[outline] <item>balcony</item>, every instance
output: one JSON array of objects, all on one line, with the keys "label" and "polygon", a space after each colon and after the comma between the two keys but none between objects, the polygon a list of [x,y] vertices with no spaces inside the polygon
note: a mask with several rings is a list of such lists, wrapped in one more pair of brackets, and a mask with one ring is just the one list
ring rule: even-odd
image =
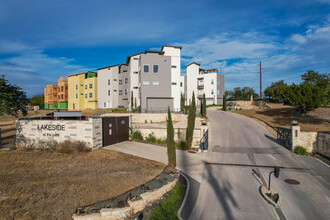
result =
[{"label": "balcony", "polygon": [[204,84],[202,83],[198,83],[197,87],[199,90],[203,90],[204,88]]}]

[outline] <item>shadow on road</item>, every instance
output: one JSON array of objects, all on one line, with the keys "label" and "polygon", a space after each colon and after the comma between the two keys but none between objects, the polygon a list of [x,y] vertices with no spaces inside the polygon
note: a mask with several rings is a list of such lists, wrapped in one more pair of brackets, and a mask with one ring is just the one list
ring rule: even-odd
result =
[{"label": "shadow on road", "polygon": [[221,183],[220,185],[212,172],[212,166],[205,164],[205,170],[207,171],[208,181],[209,184],[212,188],[220,204],[222,205],[224,214],[226,215],[226,219],[235,219],[233,215],[232,210],[230,206],[231,203],[234,207],[239,208],[239,206],[237,202],[231,192],[233,190],[231,185],[230,182],[226,181],[221,185]]}]

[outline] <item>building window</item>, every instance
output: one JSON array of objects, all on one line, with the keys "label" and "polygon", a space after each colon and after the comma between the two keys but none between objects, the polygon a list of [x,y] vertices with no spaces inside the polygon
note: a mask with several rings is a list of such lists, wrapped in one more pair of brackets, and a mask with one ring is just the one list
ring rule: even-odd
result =
[{"label": "building window", "polygon": [[149,85],[149,81],[143,81],[143,85]]},{"label": "building window", "polygon": [[212,86],[214,84],[214,80],[212,78],[211,83]]},{"label": "building window", "polygon": [[217,90],[217,95],[220,95],[219,90]]},{"label": "building window", "polygon": [[108,85],[110,85],[110,79],[108,79]]},{"label": "building window", "polygon": [[119,95],[122,95],[122,90],[119,90]]},{"label": "building window", "polygon": [[158,73],[159,69],[159,66],[157,65],[153,65],[153,71],[154,73]]},{"label": "building window", "polygon": [[219,79],[218,81],[217,79],[217,85],[221,84],[220,83]]},{"label": "building window", "polygon": [[182,81],[181,83],[180,81],[180,87],[184,86],[183,85]]},{"label": "building window", "polygon": [[90,90],[92,87],[93,87],[91,82],[89,85]]},{"label": "building window", "polygon": [[170,66],[173,68],[177,68],[177,66],[175,65]]},{"label": "building window", "polygon": [[[80,85],[83,86],[83,84]],[[62,86],[62,88],[63,88],[63,87]],[[63,90],[62,89],[62,91],[63,91]]]},{"label": "building window", "polygon": [[114,92],[117,92],[117,90],[114,90]]},{"label": "building window", "polygon": [[75,109],[75,104],[73,104],[73,109]]},{"label": "building window", "polygon": [[125,89],[125,95],[128,95],[128,89]]},{"label": "building window", "polygon": [[133,87],[133,89],[138,89],[138,87]]},{"label": "building window", "polygon": [[106,102],[104,102],[104,107],[106,107]]},{"label": "building window", "polygon": [[177,85],[177,83],[176,82],[172,82],[172,85]]},{"label": "building window", "polygon": [[81,96],[83,96],[83,93],[81,93]]},{"label": "building window", "polygon": [[87,93],[85,93],[85,98],[87,98]]},{"label": "building window", "polygon": [[134,71],[133,74],[138,74],[138,71]]},{"label": "building window", "polygon": [[114,81],[117,81],[117,79],[114,79]]},{"label": "building window", "polygon": [[76,98],[78,98],[78,94],[76,92]]},{"label": "building window", "polygon": [[128,78],[125,78],[125,84],[128,84]]},{"label": "building window", "polygon": [[87,89],[87,83],[85,86],[85,89]]},{"label": "building window", "polygon": [[159,81],[155,81],[154,80],[153,85],[159,85]]},{"label": "building window", "polygon": [[214,90],[212,88],[211,93],[212,96],[214,94]]},{"label": "building window", "polygon": [[110,96],[110,90],[108,90],[108,96]]},{"label": "building window", "polygon": [[145,73],[149,72],[149,64],[144,64],[144,71]]},{"label": "building window", "polygon": [[119,80],[119,85],[122,85],[122,80]]},{"label": "building window", "polygon": [[93,94],[91,93],[89,93],[89,98],[92,98],[93,96]]},{"label": "building window", "polygon": [[76,89],[78,89],[78,84],[76,84]]},{"label": "building window", "polygon": [[134,56],[133,60],[139,60],[139,58],[135,57]]}]

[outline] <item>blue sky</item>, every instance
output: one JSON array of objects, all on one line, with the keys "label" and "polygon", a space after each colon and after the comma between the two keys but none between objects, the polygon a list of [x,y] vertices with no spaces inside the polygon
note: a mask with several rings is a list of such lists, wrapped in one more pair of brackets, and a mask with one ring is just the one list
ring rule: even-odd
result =
[{"label": "blue sky", "polygon": [[237,0],[223,1],[218,0],[188,1],[173,0],[159,1],[136,1],[96,0],[92,1],[76,0],[37,1],[15,0],[0,0],[0,74],[5,74],[7,79],[23,88],[29,96],[43,92],[43,88],[48,84],[55,84],[60,76],[102,67],[125,62],[128,55],[151,49],[160,49],[162,45],[182,45],[182,73],[185,73],[185,66],[193,61],[200,63],[202,68],[216,68],[225,75],[226,91],[238,87],[250,86],[259,91],[258,64],[261,59],[263,66],[263,84],[264,88],[274,81],[283,80],[289,83],[300,82],[300,77],[306,70],[313,69],[321,73],[330,72],[330,0],[274,0]]}]

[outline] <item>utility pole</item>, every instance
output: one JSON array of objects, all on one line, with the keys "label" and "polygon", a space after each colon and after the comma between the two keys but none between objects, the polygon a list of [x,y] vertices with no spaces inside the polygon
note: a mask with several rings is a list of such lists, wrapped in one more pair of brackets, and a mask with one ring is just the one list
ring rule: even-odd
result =
[{"label": "utility pole", "polygon": [[261,60],[259,65],[260,67],[260,100],[262,100],[262,73],[261,62]]}]

